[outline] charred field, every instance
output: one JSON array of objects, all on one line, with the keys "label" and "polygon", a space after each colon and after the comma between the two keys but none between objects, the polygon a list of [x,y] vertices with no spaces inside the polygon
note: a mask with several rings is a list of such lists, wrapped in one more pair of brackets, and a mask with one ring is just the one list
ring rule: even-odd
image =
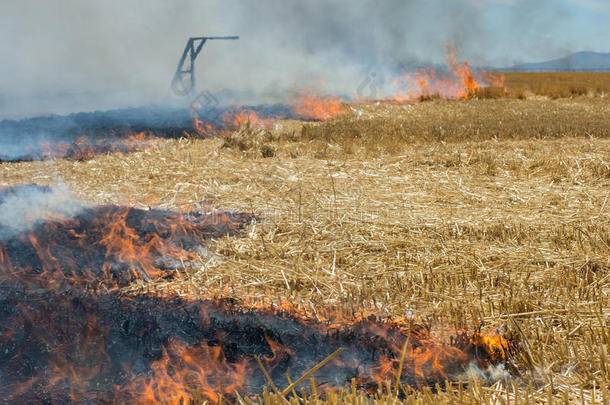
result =
[{"label": "charred field", "polygon": [[[172,136],[152,148],[68,159],[0,163],[0,206],[25,190],[43,195],[67,184],[79,206],[30,220],[26,231],[0,228],[0,344],[0,403],[154,403],[253,402],[278,403],[394,402],[417,403],[602,403],[610,398],[608,349],[610,344],[610,101],[602,96],[555,97],[526,93],[521,97],[434,99],[403,105],[383,103],[343,104],[343,114],[320,122],[284,119],[260,125],[249,116],[221,136],[206,138]],[[281,391],[339,349],[343,350],[294,390]]]}]

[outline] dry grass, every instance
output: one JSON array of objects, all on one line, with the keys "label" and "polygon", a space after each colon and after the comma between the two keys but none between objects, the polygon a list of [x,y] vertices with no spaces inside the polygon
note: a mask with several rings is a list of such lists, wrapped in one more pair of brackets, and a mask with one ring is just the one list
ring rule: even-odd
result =
[{"label": "dry grass", "polygon": [[[262,218],[243,238],[225,238],[212,243],[213,256],[206,266],[182,275],[177,281],[133,285],[130,290],[170,290],[180,294],[221,294],[270,302],[292,301],[313,313],[331,309],[345,311],[371,310],[381,316],[410,314],[434,324],[490,328],[501,322],[521,344],[522,354],[516,361],[521,374],[507,385],[482,386],[476,382],[450,393],[425,391],[404,401],[408,403],[587,403],[609,401],[610,359],[610,152],[608,104],[598,100],[557,101],[473,100],[465,102],[430,101],[413,106],[358,106],[353,113],[334,122],[303,125],[289,122],[271,134],[254,130],[252,143],[242,139],[246,132],[234,139],[168,141],[158,149],[123,156],[109,155],[86,162],[35,162],[0,165],[0,183],[54,183],[59,176],[84,198],[97,202],[152,206],[188,210],[210,205],[225,209],[252,210]],[[381,387],[379,397],[367,398],[355,392],[328,393],[327,403],[400,402]],[[264,403],[281,403],[277,395],[265,394]],[[264,144],[273,149],[273,156],[263,157]],[[321,403],[317,397],[308,397],[301,402]]]},{"label": "dry grass", "polygon": [[506,86],[511,89],[513,96],[522,97],[529,95],[533,95],[544,96],[552,98],[560,98],[584,96],[593,97],[600,97],[607,98],[610,94],[610,72],[564,72],[542,73],[516,72],[510,72],[504,74],[506,78]]},{"label": "dry grass", "polygon": [[434,100],[411,105],[394,105],[384,104],[347,106],[349,113],[332,121],[295,126],[290,123],[282,130],[273,134],[263,131],[251,131],[244,137],[243,132],[235,136],[240,139],[248,138],[257,139],[257,147],[236,146],[233,139],[226,140],[225,146],[248,152],[249,156],[262,155],[258,150],[263,143],[275,147],[274,152],[293,157],[313,154],[315,158],[339,157],[343,154],[370,155],[401,154],[404,147],[434,143],[457,143],[493,140],[544,139],[574,137],[588,137],[603,138],[610,137],[610,102],[601,99],[557,100],[518,100],[512,99],[482,100],[474,99],[461,102]]}]

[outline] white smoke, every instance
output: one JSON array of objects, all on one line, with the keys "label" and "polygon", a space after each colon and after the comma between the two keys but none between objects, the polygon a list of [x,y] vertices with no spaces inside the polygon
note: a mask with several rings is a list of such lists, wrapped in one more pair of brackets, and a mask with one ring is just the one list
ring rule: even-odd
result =
[{"label": "white smoke", "polygon": [[[530,2],[519,0],[390,0],[381,2],[370,0],[314,0],[303,2],[268,0],[249,2],[233,0],[184,0],[172,2],[157,0],[90,0],[22,0],[18,2],[5,1],[0,8],[0,117],[114,108],[154,103],[164,99],[179,57],[188,37],[204,35],[240,35],[239,41],[209,41],[198,58],[196,71],[199,88],[217,92],[223,89],[250,91],[259,102],[281,102],[292,86],[316,85],[322,80],[329,92],[351,96],[360,83],[374,70],[378,75],[394,73],[424,63],[442,63],[446,41],[452,41],[460,48],[462,57],[475,65],[507,66],[519,61],[563,56],[572,48],[603,49],[609,28],[600,26],[595,36],[574,29],[569,18],[573,13],[553,0]],[[567,37],[566,32],[574,33],[578,38]],[[585,26],[593,28],[598,24],[594,21]]]},{"label": "white smoke", "polygon": [[42,221],[73,217],[89,205],[78,200],[66,185],[61,185],[51,188],[29,185],[12,187],[8,193],[2,193],[6,190],[0,189],[0,238],[4,239],[12,237],[31,228]]},{"label": "white smoke", "polygon": [[472,361],[464,372],[462,376],[463,381],[481,380],[491,384],[495,383],[499,381],[508,381],[511,377],[510,372],[505,368],[504,364],[495,365],[491,365],[486,369],[484,370],[479,367]]}]

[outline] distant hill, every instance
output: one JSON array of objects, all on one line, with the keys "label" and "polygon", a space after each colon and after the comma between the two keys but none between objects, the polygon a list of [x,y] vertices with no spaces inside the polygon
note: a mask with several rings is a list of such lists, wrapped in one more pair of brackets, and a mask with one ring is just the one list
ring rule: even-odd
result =
[{"label": "distant hill", "polygon": [[544,62],[519,64],[502,70],[507,71],[540,71],[544,72],[549,71],[610,71],[610,53],[586,52],[577,52],[562,58]]}]

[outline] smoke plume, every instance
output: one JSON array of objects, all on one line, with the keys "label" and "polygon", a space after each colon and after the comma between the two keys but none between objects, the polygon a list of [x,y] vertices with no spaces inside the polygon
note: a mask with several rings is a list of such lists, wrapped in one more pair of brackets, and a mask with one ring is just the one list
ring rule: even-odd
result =
[{"label": "smoke plume", "polygon": [[[247,94],[258,103],[281,102],[292,86],[318,85],[322,80],[328,92],[350,95],[373,70],[381,77],[421,64],[442,62],[446,42],[451,41],[459,47],[462,57],[477,65],[504,66],[517,62],[564,56],[567,51],[578,48],[601,49],[609,30],[602,21],[609,11],[606,5],[593,6],[572,0],[530,2],[522,0],[460,0],[450,1],[392,0],[380,2],[370,0],[286,2],[271,0],[252,2],[187,0],[174,2],[135,0],[126,3],[120,1],[27,0],[3,3],[0,24],[0,116],[11,117],[49,113],[66,113],[78,110],[105,109],[156,103],[167,95],[170,81],[187,38],[202,35],[240,35],[240,41],[214,41],[206,44],[198,60],[197,71],[199,86],[216,93],[225,88],[238,93],[219,93],[242,99],[229,101],[252,102],[244,99]],[[581,14],[574,14],[572,7],[579,7]]]}]

